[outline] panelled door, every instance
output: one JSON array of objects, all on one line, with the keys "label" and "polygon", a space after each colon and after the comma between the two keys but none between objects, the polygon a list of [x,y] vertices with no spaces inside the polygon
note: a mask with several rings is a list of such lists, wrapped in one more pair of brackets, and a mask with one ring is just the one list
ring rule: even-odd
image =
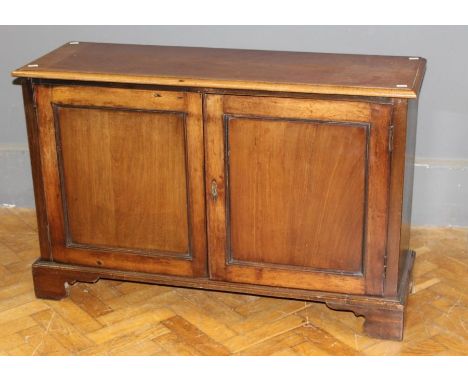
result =
[{"label": "panelled door", "polygon": [[383,285],[387,221],[389,175],[389,137],[391,106],[387,104],[330,100],[222,95],[205,95],[206,186],[208,215],[208,244],[210,275],[213,279],[235,282],[356,294],[381,294]]},{"label": "panelled door", "polygon": [[204,151],[203,142],[202,101],[200,94],[190,93],[84,86],[59,86],[38,85],[35,89],[37,104],[41,159],[52,260],[59,262],[134,271],[186,276],[200,276],[206,274],[205,198],[203,172]]}]

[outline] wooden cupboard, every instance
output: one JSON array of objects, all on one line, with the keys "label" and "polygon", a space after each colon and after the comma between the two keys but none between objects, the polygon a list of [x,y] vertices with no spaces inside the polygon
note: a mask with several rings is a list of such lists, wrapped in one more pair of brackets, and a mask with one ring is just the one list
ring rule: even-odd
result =
[{"label": "wooden cupboard", "polygon": [[389,339],[402,339],[404,313],[414,255],[409,247],[412,183],[418,95],[426,62],[420,57],[394,57],[103,44],[72,42],[12,73],[22,78],[42,256],[32,267],[37,297],[60,299],[68,294],[68,286],[78,281],[91,282],[107,278],[320,301],[335,309],[350,310],[366,318],[364,330],[370,335]]}]

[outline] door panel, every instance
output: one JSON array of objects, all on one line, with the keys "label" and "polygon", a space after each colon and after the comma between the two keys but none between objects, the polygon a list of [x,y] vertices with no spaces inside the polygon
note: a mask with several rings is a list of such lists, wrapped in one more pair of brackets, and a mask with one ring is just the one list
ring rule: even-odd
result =
[{"label": "door panel", "polygon": [[183,114],[123,111],[74,107],[56,107],[56,116],[62,156],[63,174],[69,243],[109,248],[155,250],[185,255],[189,253],[189,241],[187,217],[186,170],[185,162],[184,121]]},{"label": "door panel", "polygon": [[208,203],[208,239],[211,277],[220,280],[307,289],[318,289],[338,292],[380,294],[383,280],[385,248],[386,216],[388,184],[388,129],[391,106],[354,102],[235,96],[207,95],[205,101]]},{"label": "door panel", "polygon": [[[117,269],[194,276],[206,274],[205,216],[203,174],[203,134],[200,96],[196,94],[88,87],[53,87],[39,86],[37,90],[40,136],[43,149],[43,167],[45,171],[47,209],[52,245],[52,256],[55,261],[77,264],[108,267]],[[58,195],[53,188],[60,190]]]},{"label": "door panel", "polygon": [[362,255],[365,181],[367,138],[367,125],[346,125],[280,120],[229,118],[226,124],[228,131],[229,168],[230,254],[230,261],[269,263],[351,272],[362,272]]}]

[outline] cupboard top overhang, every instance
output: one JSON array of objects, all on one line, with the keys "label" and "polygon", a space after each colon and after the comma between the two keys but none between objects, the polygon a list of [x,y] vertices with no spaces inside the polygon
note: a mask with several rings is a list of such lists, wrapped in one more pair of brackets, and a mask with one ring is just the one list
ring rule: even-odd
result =
[{"label": "cupboard top overhang", "polygon": [[118,44],[77,42],[70,42],[12,72],[12,76],[19,77],[64,80],[104,82],[229,89],[366,96],[405,98],[417,98],[421,86],[427,60],[420,57],[317,53],[251,50]]}]

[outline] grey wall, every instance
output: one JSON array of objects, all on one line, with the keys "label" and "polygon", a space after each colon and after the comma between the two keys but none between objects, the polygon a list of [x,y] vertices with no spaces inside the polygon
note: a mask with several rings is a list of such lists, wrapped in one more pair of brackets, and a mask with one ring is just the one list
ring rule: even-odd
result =
[{"label": "grey wall", "polygon": [[0,26],[0,116],[0,204],[5,203],[26,206],[34,205],[27,150],[27,143],[20,88],[13,85],[8,72],[71,40],[88,41],[240,48],[347,53],[424,56],[429,61],[420,101],[413,206],[413,223],[417,225],[451,225],[468,226],[468,74],[467,70],[468,54],[468,27],[407,27],[369,26],[357,27],[311,26],[269,27],[199,26],[182,27],[178,26],[95,27],[83,26],[38,27]]}]

